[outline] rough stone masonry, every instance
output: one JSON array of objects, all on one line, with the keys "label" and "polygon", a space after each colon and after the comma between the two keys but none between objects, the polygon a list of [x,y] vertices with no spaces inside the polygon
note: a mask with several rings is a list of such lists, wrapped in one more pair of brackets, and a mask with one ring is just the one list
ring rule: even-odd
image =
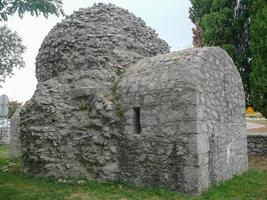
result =
[{"label": "rough stone masonry", "polygon": [[230,178],[247,170],[247,153],[246,128],[244,114],[244,96],[240,76],[228,54],[219,47],[201,48],[169,53],[169,48],[166,42],[158,38],[154,30],[146,26],[143,20],[123,9],[110,4],[97,4],[92,7],[75,12],[53,28],[44,40],[36,60],[36,76],[38,80],[37,88],[31,100],[26,103],[19,114],[19,123],[15,123],[19,132],[11,137],[19,137],[20,149],[24,172],[31,175],[64,177],[71,176],[84,176],[91,179],[124,181],[136,184],[170,188],[174,190],[191,193],[199,193],[211,185]]}]

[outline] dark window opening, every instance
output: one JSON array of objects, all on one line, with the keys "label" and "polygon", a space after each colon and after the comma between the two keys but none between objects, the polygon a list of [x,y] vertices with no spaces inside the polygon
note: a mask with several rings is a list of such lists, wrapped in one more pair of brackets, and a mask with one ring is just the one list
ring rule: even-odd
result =
[{"label": "dark window opening", "polygon": [[140,107],[135,107],[134,109],[133,107],[134,115],[134,127],[135,133],[139,134],[141,133],[141,129],[140,116]]}]

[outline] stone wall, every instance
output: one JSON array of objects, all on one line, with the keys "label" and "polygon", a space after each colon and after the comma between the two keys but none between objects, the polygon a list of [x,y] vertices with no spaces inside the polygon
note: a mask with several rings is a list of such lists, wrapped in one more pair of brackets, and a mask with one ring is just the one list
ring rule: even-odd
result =
[{"label": "stone wall", "polygon": [[208,157],[209,161],[208,168],[210,178],[209,180],[211,185],[221,181],[229,179],[235,175],[238,175],[247,170],[248,166],[247,147],[247,134],[245,116],[245,101],[243,85],[238,71],[229,55],[222,48],[212,48],[203,52],[198,56],[205,59],[199,61],[202,65],[202,67],[194,72],[199,77],[198,88],[198,122],[200,126],[200,129],[203,134],[202,138],[205,137],[209,141],[205,141],[210,144]]},{"label": "stone wall", "polygon": [[[120,139],[119,146],[119,179],[123,181],[129,181],[139,185],[147,185],[159,187],[167,187],[170,189],[186,192],[192,192],[192,188],[188,188],[190,184],[185,183],[190,181],[190,178],[195,178],[199,177],[194,172],[193,166],[197,165],[197,156],[190,153],[196,153],[195,145],[196,145],[195,137],[197,130],[197,114],[192,110],[196,110],[196,94],[194,89],[188,85],[181,88],[171,88],[171,84],[159,79],[161,84],[166,84],[166,88],[153,91],[146,90],[142,91],[139,86],[134,93],[134,86],[129,78],[128,85],[123,89],[127,90],[129,85],[133,86],[130,93],[121,93],[122,104],[121,105],[124,111],[122,124],[123,128],[123,133]],[[136,108],[140,108],[140,131],[137,130],[136,113]],[[151,79],[139,76],[140,80],[149,80],[154,84]],[[119,86],[124,87],[123,81]]]},{"label": "stone wall", "polygon": [[248,154],[251,155],[267,155],[267,135],[248,135],[248,139],[247,137],[248,143]]},{"label": "stone wall", "polygon": [[[248,165],[247,150],[244,95],[240,76],[229,55],[222,48],[211,47],[207,48],[192,49],[161,55],[155,57],[144,59],[127,69],[118,85],[121,98],[121,105],[124,112],[122,124],[123,132],[119,145],[120,178],[125,181],[129,180],[139,185],[151,185],[171,188],[179,191],[195,193],[202,191],[209,186],[221,181],[226,180],[247,170]],[[139,125],[142,129],[136,127],[136,118],[139,118]],[[136,113],[137,107],[141,114]]]},{"label": "stone wall", "polygon": [[169,48],[166,42],[158,38],[156,32],[145,25],[144,21],[125,10],[110,4],[97,4],[92,7],[75,12],[53,28],[44,40],[36,59],[36,76],[38,80],[37,88],[31,100],[26,103],[20,113],[21,145],[23,168],[25,173],[38,176],[85,176],[92,179],[109,180],[117,179],[118,165],[118,153],[117,144],[120,133],[117,101],[116,86],[120,74],[130,65],[144,57],[154,56],[161,53],[169,53]]},{"label": "stone wall", "polygon": [[10,145],[9,143],[10,149],[10,154],[11,158],[17,158],[21,156],[21,152],[20,135],[20,126],[19,128],[20,122],[20,113],[22,109],[23,106],[20,106],[14,114],[11,119],[10,124]]},{"label": "stone wall", "polygon": [[0,127],[0,144],[8,145],[10,141],[10,131],[9,127],[3,127],[5,128]]}]

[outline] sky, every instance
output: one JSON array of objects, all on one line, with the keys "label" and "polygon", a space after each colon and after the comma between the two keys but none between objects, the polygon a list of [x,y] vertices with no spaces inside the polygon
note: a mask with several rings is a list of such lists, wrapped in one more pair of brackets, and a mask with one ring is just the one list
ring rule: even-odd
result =
[{"label": "sky", "polygon": [[[129,10],[137,16],[142,18],[146,23],[149,26],[156,30],[160,38],[164,39],[171,47],[172,51],[178,50],[190,47],[192,46],[192,31],[193,25],[188,17],[189,17],[188,11],[190,6],[189,0],[99,0],[63,0],[63,8],[66,14],[68,15],[79,9],[91,6],[96,2],[111,3]],[[23,43],[27,49],[23,56],[26,64],[25,68],[15,70],[15,75],[10,78],[7,78],[0,89],[0,95],[4,94],[8,95],[9,99],[24,102],[30,99],[36,89],[37,81],[35,77],[35,60],[40,46],[44,38],[51,29],[55,25],[62,20],[62,17],[51,16],[47,19],[43,17],[37,17],[26,15],[21,19],[16,15],[10,17],[6,25],[12,30],[17,32],[23,38]]]}]

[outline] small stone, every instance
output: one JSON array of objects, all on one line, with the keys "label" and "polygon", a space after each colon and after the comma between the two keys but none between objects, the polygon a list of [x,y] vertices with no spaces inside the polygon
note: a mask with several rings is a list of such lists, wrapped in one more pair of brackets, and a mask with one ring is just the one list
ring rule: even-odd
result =
[{"label": "small stone", "polygon": [[78,180],[77,183],[79,185],[85,185],[87,182],[84,180]]},{"label": "small stone", "polygon": [[99,104],[96,104],[95,108],[98,110],[102,110],[103,108],[103,104],[101,103],[97,103]]},{"label": "small stone", "polygon": [[8,162],[8,167],[12,167],[16,165],[15,163],[11,162],[9,164]]},{"label": "small stone", "polygon": [[9,170],[7,166],[3,166],[1,169],[2,172],[8,172]]},{"label": "small stone", "polygon": [[60,179],[62,178],[58,179],[58,181],[56,182],[63,183],[67,183],[67,180],[65,179]]},{"label": "small stone", "polygon": [[105,101],[106,109],[107,111],[111,111],[114,110],[113,103],[114,102],[108,101],[106,103]]}]

